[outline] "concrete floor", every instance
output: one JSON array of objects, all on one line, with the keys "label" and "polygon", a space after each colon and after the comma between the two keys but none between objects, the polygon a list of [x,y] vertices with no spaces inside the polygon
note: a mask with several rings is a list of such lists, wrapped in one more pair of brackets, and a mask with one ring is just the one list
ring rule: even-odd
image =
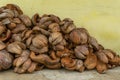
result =
[{"label": "concrete floor", "polygon": [[120,67],[118,67],[107,71],[107,73],[105,74],[100,74],[98,73],[94,70],[90,71],[86,71],[82,73],[77,72],[75,71],[59,70],[50,70],[46,69],[32,73],[33,74],[17,74],[12,71],[12,70],[1,72],[0,76],[0,80],[120,80]]}]

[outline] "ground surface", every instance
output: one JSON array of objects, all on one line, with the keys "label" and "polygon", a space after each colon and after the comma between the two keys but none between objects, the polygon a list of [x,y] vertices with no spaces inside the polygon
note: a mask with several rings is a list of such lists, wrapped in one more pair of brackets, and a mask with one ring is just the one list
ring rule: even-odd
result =
[{"label": "ground surface", "polygon": [[50,70],[46,69],[39,71],[35,72],[32,74],[17,74],[15,73],[11,70],[3,72],[0,73],[0,80],[120,80],[120,66],[119,68],[115,68],[115,69],[108,70],[106,74],[100,74],[98,73],[94,70],[90,71],[86,71],[82,73],[77,72],[73,71],[61,70]]}]

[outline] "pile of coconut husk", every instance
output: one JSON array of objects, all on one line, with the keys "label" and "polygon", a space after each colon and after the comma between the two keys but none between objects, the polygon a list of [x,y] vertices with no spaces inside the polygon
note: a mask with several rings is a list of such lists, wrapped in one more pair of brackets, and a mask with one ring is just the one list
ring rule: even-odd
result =
[{"label": "pile of coconut husk", "polygon": [[62,20],[59,17],[52,14],[49,15],[45,14],[41,16],[38,13],[34,14],[32,18],[24,14],[23,13],[23,12],[17,5],[13,4],[7,4],[7,5],[0,8],[0,70],[6,70],[11,68],[14,69],[14,72],[19,73],[29,73],[40,70],[45,68],[54,69],[59,69],[63,68],[69,70],[82,72],[86,70],[91,70],[95,69],[100,73],[105,73],[106,70],[119,66],[120,66],[120,57],[113,51],[109,49],[106,49],[100,44],[98,42],[94,37],[90,35],[88,31],[84,28],[77,28],[73,21],[69,18],[66,18]]}]

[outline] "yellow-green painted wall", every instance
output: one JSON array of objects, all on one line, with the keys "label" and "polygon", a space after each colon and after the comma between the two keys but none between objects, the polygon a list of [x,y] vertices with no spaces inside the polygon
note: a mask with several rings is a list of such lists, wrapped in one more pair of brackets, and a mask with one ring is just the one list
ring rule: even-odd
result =
[{"label": "yellow-green painted wall", "polygon": [[72,18],[75,22],[75,24],[79,27],[83,27],[87,28],[91,35],[92,35],[97,38],[97,40],[107,48],[110,48],[116,51],[120,54],[120,0],[0,0],[0,6],[4,5],[8,3],[13,3],[18,5],[23,9],[24,13],[30,16],[31,16],[35,13],[39,13],[40,15],[45,14],[53,14],[57,15],[63,19],[63,18],[68,17]]}]

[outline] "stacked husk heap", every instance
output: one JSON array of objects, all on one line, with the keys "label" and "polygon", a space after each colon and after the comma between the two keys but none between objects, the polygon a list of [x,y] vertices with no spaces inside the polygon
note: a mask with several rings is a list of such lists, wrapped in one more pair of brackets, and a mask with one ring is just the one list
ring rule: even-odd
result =
[{"label": "stacked husk heap", "polygon": [[7,4],[7,5],[0,8],[0,69],[1,71],[6,70],[11,68],[12,69],[17,73],[29,73],[40,70],[44,68],[55,69],[60,69],[62,68],[73,71],[77,71],[82,72],[86,70],[93,70],[93,69],[97,70],[97,72],[101,73],[105,73],[106,71],[107,70],[115,67],[120,66],[120,57],[116,53],[109,49],[105,49],[101,44],[99,44],[95,38],[91,36],[85,28],[77,28],[74,23],[70,18],[66,18],[62,20],[59,17],[52,14],[49,15],[45,14],[41,16],[37,13],[32,16],[30,19],[27,15],[23,14],[22,10],[16,5],[14,4]]}]

